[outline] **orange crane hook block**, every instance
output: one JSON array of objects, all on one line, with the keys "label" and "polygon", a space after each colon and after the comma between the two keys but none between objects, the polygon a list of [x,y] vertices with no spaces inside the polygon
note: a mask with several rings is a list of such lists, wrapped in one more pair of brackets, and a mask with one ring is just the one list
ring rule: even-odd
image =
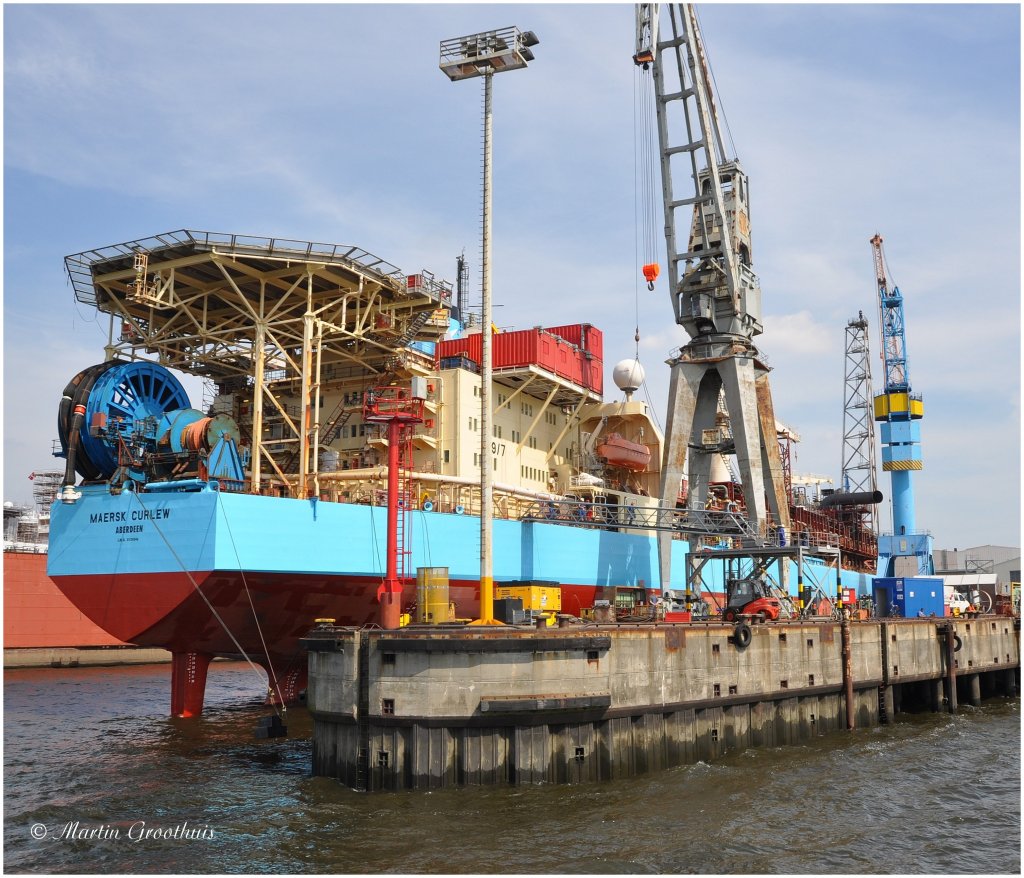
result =
[{"label": "orange crane hook block", "polygon": [[656,263],[651,263],[643,266],[642,272],[647,282],[649,290],[653,291],[655,282],[660,272],[660,266]]}]

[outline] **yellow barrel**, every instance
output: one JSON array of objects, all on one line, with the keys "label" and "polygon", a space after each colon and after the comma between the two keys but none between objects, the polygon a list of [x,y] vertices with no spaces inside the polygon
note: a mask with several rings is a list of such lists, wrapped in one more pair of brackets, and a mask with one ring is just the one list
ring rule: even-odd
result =
[{"label": "yellow barrel", "polygon": [[418,567],[417,572],[417,602],[416,621],[420,623],[429,623],[436,624],[450,621],[449,602],[449,569],[445,567]]}]

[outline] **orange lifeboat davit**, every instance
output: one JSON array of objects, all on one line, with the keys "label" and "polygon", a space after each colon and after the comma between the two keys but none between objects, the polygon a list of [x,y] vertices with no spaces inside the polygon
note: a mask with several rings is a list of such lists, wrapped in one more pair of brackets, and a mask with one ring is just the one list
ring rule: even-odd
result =
[{"label": "orange lifeboat davit", "polygon": [[605,458],[609,465],[624,468],[633,472],[641,472],[647,468],[651,457],[650,449],[646,445],[627,440],[617,433],[610,433],[604,441],[597,448],[598,455]]}]

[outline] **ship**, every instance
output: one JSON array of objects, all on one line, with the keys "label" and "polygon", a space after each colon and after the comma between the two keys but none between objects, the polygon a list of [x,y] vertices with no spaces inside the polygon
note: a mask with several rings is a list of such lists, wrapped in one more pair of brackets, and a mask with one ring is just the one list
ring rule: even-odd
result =
[{"label": "ship", "polygon": [[4,522],[3,582],[4,588],[4,667],[10,668],[124,664],[166,660],[170,657],[155,650],[143,650],[122,642],[95,624],[66,598],[46,575],[50,509],[65,473],[57,471],[40,470],[30,473],[34,503],[28,504],[7,501],[3,504]]},{"label": "ship", "polygon": [[[182,230],[68,256],[65,263],[78,301],[108,316],[111,333],[105,359],[73,376],[60,401],[57,427],[67,472],[51,513],[48,574],[63,594],[95,624],[117,640],[172,652],[172,714],[200,713],[207,667],[213,657],[245,658],[266,668],[273,699],[294,701],[305,687],[306,657],[298,641],[319,618],[357,627],[376,623],[388,538],[388,436],[369,414],[382,393],[416,397],[422,416],[408,434],[401,457],[398,550],[402,612],[412,616],[417,600],[416,571],[445,568],[452,619],[475,619],[480,613],[480,471],[487,465],[493,474],[494,584],[544,584],[559,589],[562,612],[579,615],[603,601],[627,613],[686,590],[686,558],[692,538],[726,547],[750,537],[739,484],[715,484],[698,517],[687,516],[685,480],[671,509],[660,503],[663,437],[646,402],[632,398],[639,363],[625,362],[622,399],[604,399],[603,332],[586,323],[501,332],[472,324],[464,305],[466,268],[460,257],[455,286],[427,271],[410,275],[357,247]],[[479,435],[481,333],[493,334],[493,436]],[[858,543],[835,514],[817,509],[803,530],[807,543]],[[175,371],[200,376],[206,389],[201,409],[194,409]],[[671,539],[671,576],[663,582],[659,566],[658,537]],[[843,586],[861,587],[867,582],[863,572],[844,573]]]}]

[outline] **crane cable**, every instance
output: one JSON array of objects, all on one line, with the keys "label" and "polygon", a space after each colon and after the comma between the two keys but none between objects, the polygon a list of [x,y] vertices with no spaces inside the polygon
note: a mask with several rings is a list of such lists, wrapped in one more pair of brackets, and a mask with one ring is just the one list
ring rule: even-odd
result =
[{"label": "crane cable", "polygon": [[660,173],[653,76],[648,65],[637,65],[634,83],[634,183],[635,221],[637,241],[637,256],[642,262],[642,272],[649,290],[653,291],[655,282],[660,271],[657,261],[657,177]]},{"label": "crane cable", "polygon": [[[734,160],[738,158],[734,140],[714,73],[714,65],[711,64],[710,57],[702,36],[700,42],[700,50],[704,57],[711,80],[713,91],[712,99],[717,106],[717,114],[720,120],[724,124],[726,136],[731,155]],[[693,12],[699,29],[702,35],[704,30],[697,8],[693,6]],[[727,162],[728,156],[722,155],[721,160]],[[723,144],[723,151],[726,145]]]}]

